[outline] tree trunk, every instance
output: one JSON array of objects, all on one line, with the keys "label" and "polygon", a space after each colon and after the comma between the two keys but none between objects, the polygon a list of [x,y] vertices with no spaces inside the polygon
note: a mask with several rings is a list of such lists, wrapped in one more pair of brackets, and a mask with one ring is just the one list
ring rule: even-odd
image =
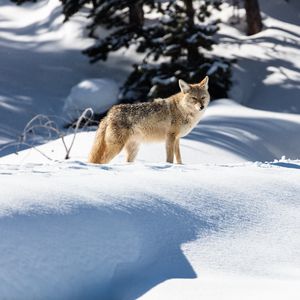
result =
[{"label": "tree trunk", "polygon": [[[195,11],[193,5],[193,0],[184,0],[184,5],[185,3],[187,17],[188,27],[190,28],[190,32],[192,32],[194,27],[194,19]],[[198,59],[199,55],[198,46],[196,45],[189,44],[188,46],[187,44],[188,58],[188,62],[192,63],[194,62]]]},{"label": "tree trunk", "polygon": [[245,5],[246,14],[247,26],[247,33],[248,35],[252,35],[257,33],[261,31],[263,26],[262,23],[261,17],[258,0],[243,0],[245,1],[244,5]]},{"label": "tree trunk", "polygon": [[130,4],[129,7],[129,19],[130,25],[140,27],[142,27],[144,22],[144,16],[143,5],[143,1],[134,1],[135,3]]}]

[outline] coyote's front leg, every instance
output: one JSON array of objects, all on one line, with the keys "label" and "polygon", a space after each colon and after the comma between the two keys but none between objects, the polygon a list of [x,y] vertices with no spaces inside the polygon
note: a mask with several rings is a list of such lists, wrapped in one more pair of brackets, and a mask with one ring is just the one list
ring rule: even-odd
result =
[{"label": "coyote's front leg", "polygon": [[167,162],[172,163],[173,163],[174,159],[175,141],[176,140],[175,135],[174,133],[169,133],[167,136],[166,142],[166,146]]},{"label": "coyote's front leg", "polygon": [[175,142],[175,155],[177,164],[182,164],[182,162],[180,150],[179,138],[177,138]]}]

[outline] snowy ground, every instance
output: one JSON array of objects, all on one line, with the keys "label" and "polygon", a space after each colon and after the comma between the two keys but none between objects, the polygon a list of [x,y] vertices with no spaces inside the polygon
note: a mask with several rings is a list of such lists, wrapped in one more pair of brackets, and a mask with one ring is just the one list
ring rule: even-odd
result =
[{"label": "snowy ground", "polygon": [[[53,290],[57,299],[178,299],[275,299],[297,299],[300,291],[299,284],[300,273],[299,204],[300,186],[299,182],[300,160],[296,160],[300,142],[297,138],[290,138],[300,130],[300,119],[293,115],[253,111],[229,100],[221,100],[211,105],[205,118],[188,139],[182,141],[182,155],[186,165],[173,165],[164,163],[164,145],[144,145],[135,164],[123,164],[124,155],[117,157],[112,164],[100,166],[84,163],[94,136],[93,132],[79,134],[72,150],[70,161],[62,161],[64,150],[60,139],[39,147],[41,151],[56,160],[51,162],[34,149],[0,158],[1,197],[0,208],[0,233],[3,238],[0,248],[0,294],[6,298],[23,299],[25,289],[27,299],[53,299]],[[285,153],[293,159],[274,160]],[[266,160],[273,162],[258,162]]]},{"label": "snowy ground", "polygon": [[[188,137],[182,140],[182,153],[184,165],[165,164],[164,144],[143,146],[135,164],[125,164],[123,153],[108,165],[99,166],[87,164],[86,160],[95,132],[82,132],[77,136],[69,161],[62,161],[65,154],[61,140],[53,141],[37,148],[53,160],[48,160],[33,148],[0,158],[0,299],[91,299],[120,300],[147,299],[298,299],[300,292],[300,207],[300,157],[299,50],[298,2],[262,1],[266,27],[263,32],[250,38],[243,36],[239,30],[223,24],[219,36],[221,43],[216,50],[241,60],[234,70],[235,84],[231,93],[233,98],[248,108],[228,99],[219,100],[210,105],[203,120]],[[47,5],[17,7],[5,0],[0,3],[0,144],[5,144],[19,134],[29,119],[37,113],[61,115],[64,100],[73,86],[83,79],[110,75],[112,79],[121,83],[130,63],[117,54],[108,65],[89,66],[85,57],[78,52],[92,41],[79,39],[82,34],[79,24],[85,19],[81,16],[61,26],[57,0],[49,1]],[[231,11],[224,9],[222,19],[226,21]],[[1,156],[10,152],[9,148]]]},{"label": "snowy ground", "polygon": [[3,299],[129,299],[180,299],[262,299],[298,299],[299,293],[300,260],[299,219],[299,177],[300,161],[283,161],[271,163],[255,163],[216,165],[197,164],[182,166],[173,166],[166,164],[140,164],[131,165],[91,166],[78,161],[61,163],[15,165],[1,165],[1,181],[0,228],[2,240],[0,248],[0,292]]},{"label": "snowy ground", "polygon": [[[183,162],[188,164],[201,163],[221,164],[228,163],[237,163],[251,161],[271,161],[285,156],[290,159],[299,159],[300,155],[299,151],[300,147],[299,130],[300,132],[300,119],[299,115],[261,111],[247,108],[228,99],[221,99],[211,103],[203,119],[197,127],[185,138],[181,140],[182,150]],[[94,131],[90,132],[82,132],[77,137],[70,155],[73,160],[86,161],[94,136]],[[138,156],[139,161],[147,163],[148,162],[159,163],[165,161],[165,149],[164,144],[150,144],[142,146]],[[30,149],[17,154],[12,154],[2,158],[1,162],[17,164],[40,162],[45,162],[45,158],[34,149]],[[65,156],[65,150],[62,142],[60,139],[41,146],[37,149],[39,149],[50,158],[62,160]],[[125,160],[123,153],[112,161],[114,163],[123,163]],[[71,135],[66,138],[67,145],[70,145],[73,136]]]},{"label": "snowy ground", "polygon": [[[82,24],[86,23],[84,15],[80,14],[67,23],[62,23],[63,19],[59,0],[43,1],[38,4],[28,4],[17,6],[8,0],[1,0],[0,5],[0,113],[0,146],[14,140],[20,135],[26,124],[33,117],[39,113],[58,116],[73,122],[73,119],[61,112],[65,101],[72,87],[87,78],[107,77],[107,74],[118,83],[122,81],[130,66],[130,59],[120,55],[113,56],[110,65],[100,64],[90,65],[87,58],[80,52],[92,43],[92,39],[83,39],[84,32]],[[2,151],[1,156],[7,153]]]},{"label": "snowy ground", "polygon": [[[68,118],[62,111],[65,100],[70,93],[70,89],[81,81],[88,78],[109,77],[119,82],[123,81],[130,68],[133,58],[129,58],[122,52],[113,55],[108,64],[100,63],[89,66],[87,58],[79,53],[93,42],[89,39],[81,39],[84,34],[82,23],[87,22],[82,14],[78,15],[69,22],[62,24],[63,18],[60,13],[59,0],[54,0],[19,6],[14,5],[8,0],[2,0],[0,4],[0,71],[0,146],[16,139],[20,134],[29,120],[38,113]],[[250,37],[246,37],[243,32],[227,24],[233,10],[225,5],[220,17],[223,21],[219,35],[220,45],[216,47],[215,52],[229,57],[238,59],[238,64],[234,69],[234,79],[235,83],[230,96],[236,101],[250,107],[281,112],[300,113],[299,95],[300,65],[299,43],[299,1],[295,0],[286,1],[282,0],[262,1],[265,30],[257,35]],[[6,155],[8,151],[2,151],[1,155]]]},{"label": "snowy ground", "polygon": [[270,163],[210,164],[191,164],[179,166],[162,163],[150,164],[138,163],[130,165],[114,164],[100,167],[86,164],[79,161],[25,164],[21,166],[1,163],[1,179],[0,228],[2,240],[0,248],[0,292],[3,298],[29,299],[135,299],[143,294],[142,299],[204,299],[298,299],[299,291],[300,262],[299,217],[299,179],[300,161],[284,160]]},{"label": "snowy ground", "polygon": [[[280,112],[300,113],[300,55],[299,46],[300,42],[299,27],[299,20],[300,2],[296,0],[287,1],[281,0],[275,0],[271,1],[260,1],[263,16],[264,30],[258,34],[249,37],[244,35],[245,27],[245,23],[234,26],[228,24],[232,16],[232,8],[225,5],[221,14],[221,18],[224,22],[220,28],[219,35],[219,45],[215,51],[220,54],[238,60],[238,64],[234,67],[234,74],[233,79],[235,84],[230,94],[231,98],[242,104],[255,108]],[[244,10],[240,9],[240,17],[244,19]]]}]

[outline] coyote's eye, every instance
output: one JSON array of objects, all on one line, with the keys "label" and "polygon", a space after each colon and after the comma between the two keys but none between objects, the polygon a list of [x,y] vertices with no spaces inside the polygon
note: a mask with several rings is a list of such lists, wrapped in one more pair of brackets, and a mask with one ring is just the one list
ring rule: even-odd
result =
[{"label": "coyote's eye", "polygon": [[204,96],[200,98],[202,99],[200,100],[203,100],[207,97]]}]

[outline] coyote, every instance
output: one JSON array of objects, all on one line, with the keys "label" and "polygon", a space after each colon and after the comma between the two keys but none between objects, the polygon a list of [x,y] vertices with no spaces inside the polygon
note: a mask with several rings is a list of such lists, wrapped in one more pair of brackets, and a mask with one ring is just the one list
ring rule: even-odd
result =
[{"label": "coyote", "polygon": [[140,143],[147,142],[166,141],[166,161],[173,164],[175,154],[177,164],[182,164],[179,143],[180,138],[187,135],[196,125],[200,120],[210,100],[210,96],[208,90],[208,77],[206,76],[199,84],[189,84],[182,80],[179,81],[180,92],[166,99],[157,99],[152,102],[148,102],[135,104],[122,104],[113,106],[108,113],[106,117],[102,120],[96,133],[95,139],[88,160],[91,163],[97,163],[102,164],[110,162],[124,147],[127,155],[126,158],[127,162],[133,162],[137,155]]}]

